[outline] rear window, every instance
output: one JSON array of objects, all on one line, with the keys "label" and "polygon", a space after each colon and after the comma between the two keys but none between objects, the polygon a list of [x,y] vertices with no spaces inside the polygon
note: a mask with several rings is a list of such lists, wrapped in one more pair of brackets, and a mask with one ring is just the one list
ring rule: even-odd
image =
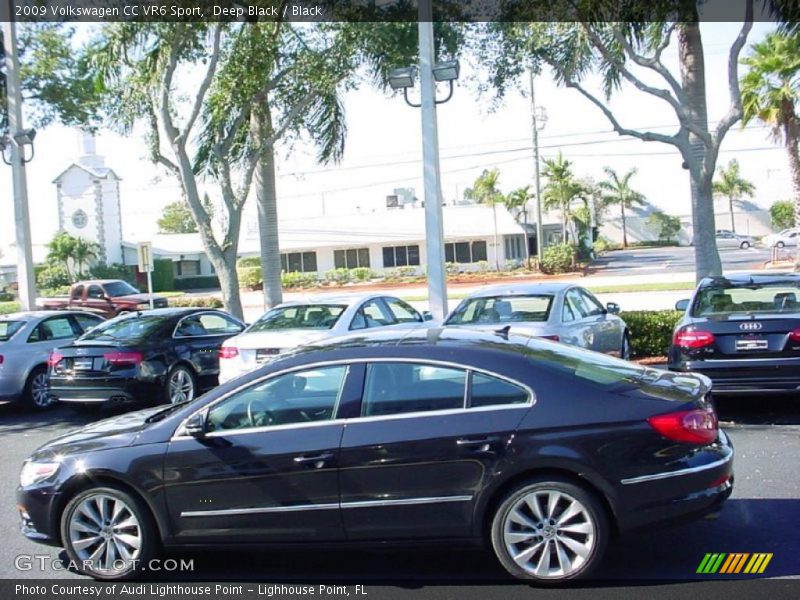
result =
[{"label": "rear window", "polygon": [[248,332],[268,331],[294,329],[331,329],[336,323],[346,307],[342,305],[331,305],[315,304],[313,305],[295,305],[273,309],[268,312],[249,328]]},{"label": "rear window", "polygon": [[541,294],[543,295],[530,295],[485,297],[470,299],[461,304],[446,322],[447,325],[517,322],[547,322],[554,296]]},{"label": "rear window", "polygon": [[169,317],[153,315],[128,315],[104,322],[86,333],[79,339],[84,340],[138,340],[154,334],[165,324]]},{"label": "rear window", "polygon": [[800,297],[800,291],[794,283],[777,283],[768,285],[717,286],[703,289],[699,291],[693,303],[692,316],[715,316],[756,313],[775,313],[796,312],[800,311],[800,305],[797,301]]},{"label": "rear window", "polygon": [[25,322],[23,321],[0,321],[0,342],[4,342],[10,340],[18,330],[22,328]]}]

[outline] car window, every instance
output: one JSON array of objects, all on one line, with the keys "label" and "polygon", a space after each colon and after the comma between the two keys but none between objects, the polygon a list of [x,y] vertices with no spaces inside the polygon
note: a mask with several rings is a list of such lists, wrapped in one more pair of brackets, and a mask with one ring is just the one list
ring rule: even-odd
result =
[{"label": "car window", "polygon": [[197,337],[209,335],[209,334],[201,321],[200,315],[191,315],[181,320],[175,331],[175,337]]},{"label": "car window", "polygon": [[587,290],[579,289],[579,296],[586,316],[596,316],[605,314],[606,311],[602,304],[590,293]]},{"label": "car window", "polygon": [[412,363],[370,363],[367,368],[361,412],[362,416],[380,416],[463,408],[464,398],[466,386],[466,370]]},{"label": "car window", "polygon": [[420,322],[423,320],[420,314],[413,308],[405,302],[399,299],[390,297],[386,298],[383,298],[389,310],[397,323]]},{"label": "car window", "polygon": [[98,325],[103,322],[102,318],[96,316],[85,314],[75,314],[73,316],[81,328],[84,332]]},{"label": "car window", "polygon": [[199,322],[208,335],[226,335],[239,333],[242,329],[241,325],[232,319],[217,313],[204,313],[199,316]]},{"label": "car window", "polygon": [[523,322],[546,322],[549,317],[553,296],[548,294],[538,295],[520,295],[476,298],[468,300],[461,304],[448,319],[446,324],[450,325],[459,324],[486,323]]},{"label": "car window", "polygon": [[800,289],[792,282],[767,285],[716,286],[699,290],[694,301],[691,315],[696,316],[765,313],[796,312],[800,311]]},{"label": "car window", "polygon": [[523,388],[504,380],[481,373],[473,372],[471,386],[469,408],[489,406],[516,404],[526,404],[529,400],[529,393]]},{"label": "car window", "polygon": [[207,419],[207,432],[226,431],[330,420],[334,418],[340,393],[347,369],[347,366],[333,366],[284,374],[259,383],[235,393],[219,403],[210,410]]},{"label": "car window", "polygon": [[171,318],[161,315],[131,314],[123,317],[118,317],[100,324],[84,334],[80,340],[139,340],[153,335]]},{"label": "car window", "polygon": [[350,330],[379,327],[396,324],[396,322],[391,314],[384,311],[381,306],[378,299],[366,301],[358,311],[351,324]]},{"label": "car window", "polygon": [[332,329],[346,308],[344,305],[326,304],[310,304],[308,305],[294,305],[276,308],[269,311],[248,329],[248,332],[294,329]]},{"label": "car window", "polygon": [[578,296],[576,290],[570,290],[565,294],[562,312],[562,321],[567,322],[574,321],[583,318],[583,314],[581,308]]},{"label": "car window", "polygon": [[4,342],[10,340],[14,335],[18,331],[23,327],[25,321],[0,321],[0,342]]},{"label": "car window", "polygon": [[87,297],[97,299],[101,298],[105,295],[103,290],[100,286],[96,285],[89,285],[87,293]]},{"label": "car window", "polygon": [[106,294],[110,297],[120,297],[140,293],[139,290],[134,287],[130,284],[124,281],[117,281],[105,284],[105,288]]},{"label": "car window", "polygon": [[62,316],[45,319],[36,327],[28,338],[28,342],[36,342],[67,339],[73,338],[77,335],[68,316]]},{"label": "car window", "polygon": [[84,286],[82,285],[76,285],[72,290],[70,297],[73,299],[81,299],[83,294]]}]

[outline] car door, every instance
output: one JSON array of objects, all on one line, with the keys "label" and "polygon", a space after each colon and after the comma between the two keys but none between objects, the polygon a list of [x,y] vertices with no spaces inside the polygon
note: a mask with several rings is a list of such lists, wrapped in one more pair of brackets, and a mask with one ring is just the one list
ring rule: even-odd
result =
[{"label": "car door", "polygon": [[570,288],[564,295],[562,310],[562,329],[559,336],[561,342],[597,351],[600,351],[600,343],[592,326],[597,319],[588,315],[577,288]]},{"label": "car door", "polygon": [[51,351],[56,348],[67,344],[83,333],[74,322],[69,314],[61,314],[44,319],[30,332],[25,349],[27,358],[28,368],[47,363]]},{"label": "car door", "polygon": [[176,355],[192,364],[197,374],[202,377],[216,377],[219,372],[219,360],[218,351],[225,340],[241,332],[244,326],[233,318],[218,312],[209,311],[190,314],[179,321],[173,334]]},{"label": "car door", "polygon": [[91,284],[86,289],[86,296],[82,306],[83,309],[97,314],[109,316],[114,316],[115,312],[113,305],[105,294],[105,292],[101,286],[96,284]]},{"label": "car door", "polygon": [[591,326],[594,331],[598,351],[609,354],[620,352],[622,344],[622,324],[620,319],[608,313],[606,309],[594,295],[584,288],[577,288],[587,320],[594,320]]},{"label": "car door", "polygon": [[203,437],[182,436],[180,427],[170,442],[165,458],[164,475],[168,513],[176,538],[185,542],[200,541],[226,543],[288,541],[336,541],[344,537],[340,514],[337,460],[345,421],[336,418],[342,396],[346,393],[345,384],[348,367],[343,365],[306,368],[270,377],[247,385],[202,411],[208,429]]},{"label": "car door", "polygon": [[347,538],[351,540],[469,536],[471,530],[477,492],[502,464],[508,443],[530,404],[532,393],[524,387],[484,373],[473,373],[463,368],[437,363],[392,360],[367,363],[359,416],[348,420],[343,435],[339,457],[342,517]]}]

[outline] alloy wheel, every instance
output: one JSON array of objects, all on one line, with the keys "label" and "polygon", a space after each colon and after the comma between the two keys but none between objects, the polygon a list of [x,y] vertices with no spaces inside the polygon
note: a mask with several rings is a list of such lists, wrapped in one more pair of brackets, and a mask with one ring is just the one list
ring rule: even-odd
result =
[{"label": "alloy wheel", "polygon": [[132,508],[121,499],[107,494],[94,494],[84,498],[71,514],[68,526],[70,544],[77,557],[93,571],[103,575],[113,575],[129,570],[132,562],[138,559],[142,549],[143,535],[142,528]]},{"label": "alloy wheel", "polygon": [[503,541],[510,558],[524,571],[531,576],[541,579],[562,579],[578,571],[591,555],[596,545],[596,528],[590,512],[580,501],[563,491],[542,489],[531,492],[519,498],[507,512],[503,526]]},{"label": "alloy wheel", "polygon": [[194,396],[194,381],[191,374],[185,368],[178,368],[170,376],[168,384],[168,393],[169,401],[174,404],[185,401],[192,400]]},{"label": "alloy wheel", "polygon": [[48,408],[53,402],[48,389],[48,375],[46,371],[40,371],[33,376],[30,386],[30,398],[35,408],[42,409]]}]

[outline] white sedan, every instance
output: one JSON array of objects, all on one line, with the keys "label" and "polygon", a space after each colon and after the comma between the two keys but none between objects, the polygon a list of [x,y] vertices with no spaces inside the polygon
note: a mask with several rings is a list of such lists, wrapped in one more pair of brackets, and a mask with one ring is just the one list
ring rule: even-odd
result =
[{"label": "white sedan", "polygon": [[308,301],[294,301],[282,303],[270,310],[240,334],[225,341],[219,351],[220,361],[219,382],[223,383],[252,370],[279,355],[298,346],[350,333],[357,330],[381,328],[390,329],[428,326],[429,316],[421,313],[399,298],[378,294],[369,295],[320,296]]},{"label": "white sedan", "polygon": [[786,229],[778,233],[774,233],[766,236],[762,239],[762,244],[767,247],[774,247],[781,248],[789,246],[797,246],[800,234],[800,230],[796,229]]}]

